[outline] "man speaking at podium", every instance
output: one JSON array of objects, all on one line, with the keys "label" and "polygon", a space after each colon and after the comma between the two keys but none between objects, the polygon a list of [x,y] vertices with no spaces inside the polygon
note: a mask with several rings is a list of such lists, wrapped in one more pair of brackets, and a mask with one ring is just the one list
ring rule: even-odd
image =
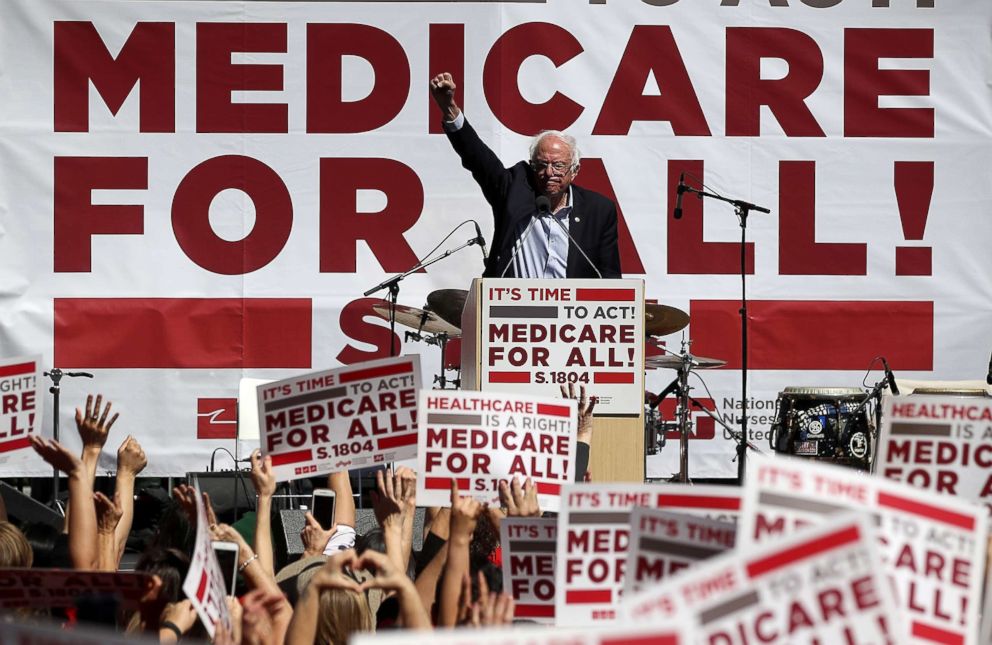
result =
[{"label": "man speaking at podium", "polygon": [[597,193],[572,184],[579,170],[579,152],[574,138],[557,131],[546,131],[536,136],[530,146],[530,162],[521,161],[507,169],[500,160],[480,138],[461,112],[454,99],[455,84],[450,73],[441,73],[430,81],[431,94],[442,111],[445,131],[464,168],[470,171],[492,208],[495,224],[492,249],[482,277],[565,278],[621,278],[617,231],[617,211],[611,200]]}]

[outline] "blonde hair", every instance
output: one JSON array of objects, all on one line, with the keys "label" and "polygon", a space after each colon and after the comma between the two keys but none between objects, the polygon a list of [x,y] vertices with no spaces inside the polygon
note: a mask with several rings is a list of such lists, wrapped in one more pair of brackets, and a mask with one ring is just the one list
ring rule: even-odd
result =
[{"label": "blonde hair", "polygon": [[21,531],[8,521],[0,521],[0,567],[11,567],[30,568],[33,561],[33,552],[29,543]]},{"label": "blonde hair", "polygon": [[344,589],[326,589],[320,593],[316,643],[320,645],[345,645],[353,633],[374,631],[373,617],[364,594]]}]

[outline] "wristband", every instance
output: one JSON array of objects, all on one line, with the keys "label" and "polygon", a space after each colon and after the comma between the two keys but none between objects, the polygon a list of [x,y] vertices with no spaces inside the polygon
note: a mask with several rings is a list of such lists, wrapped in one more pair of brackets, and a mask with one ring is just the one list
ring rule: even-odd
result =
[{"label": "wristband", "polygon": [[183,635],[182,630],[174,623],[170,621],[162,621],[160,624],[160,629],[166,629],[170,630],[175,634],[177,641],[181,640]]},{"label": "wristband", "polygon": [[238,569],[238,573],[240,573],[259,557],[257,553],[256,553],[240,565]]}]

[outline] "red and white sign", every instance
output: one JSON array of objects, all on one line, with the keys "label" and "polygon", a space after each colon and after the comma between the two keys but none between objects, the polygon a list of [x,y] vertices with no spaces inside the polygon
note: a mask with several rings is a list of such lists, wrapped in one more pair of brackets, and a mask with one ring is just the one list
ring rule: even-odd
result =
[{"label": "red and white sign", "polygon": [[[992,109],[986,80],[992,76],[992,4],[986,0],[558,0],[542,2],[417,1],[253,2],[242,0],[4,0],[0,36],[2,150],[0,266],[0,347],[16,353],[40,352],[46,365],[93,371],[104,397],[127,406],[127,423],[151,459],[146,476],[174,476],[200,469],[226,440],[197,440],[197,398],[230,397],[242,377],[280,379],[305,371],[388,357],[392,339],[402,353],[421,352],[425,374],[439,374],[440,352],[390,329],[361,294],[387,276],[408,270],[471,213],[491,243],[494,229],[486,200],[446,139],[426,81],[441,70],[456,75],[458,105],[506,167],[527,158],[530,135],[548,127],[575,135],[584,154],[576,183],[616,202],[622,273],[645,281],[645,296],[689,312],[693,353],[729,361],[705,376],[720,416],[740,417],[740,227],[731,205],[684,194],[684,216],[672,218],[678,180],[772,209],[749,217],[745,253],[750,319],[748,417],[752,441],[763,446],[776,396],[785,386],[855,386],[873,356],[886,355],[894,370],[939,380],[985,377],[988,343],[988,294],[992,293],[992,181]],[[484,269],[478,249],[467,249],[403,280],[400,303],[418,307],[437,289],[463,288]],[[694,442],[689,469],[697,477],[733,477],[734,442],[718,429],[716,438]],[[51,469],[38,460],[11,460],[0,469],[2,476],[47,475]],[[647,374],[646,390],[660,391],[674,375],[662,370]],[[439,252],[475,235],[464,227]],[[71,427],[74,403],[62,406],[62,427]]]},{"label": "red and white sign", "polygon": [[506,517],[500,523],[500,542],[502,554],[503,591],[511,594],[515,602],[515,618],[540,623],[555,624],[555,585],[557,526],[557,518]]},{"label": "red and white sign", "polygon": [[885,398],[875,466],[876,474],[928,490],[945,493],[984,504],[987,508],[992,509],[992,399],[984,397],[965,397],[917,395]]},{"label": "red and white sign", "polygon": [[662,508],[712,518],[736,521],[741,505],[741,492],[739,488],[710,485],[697,486],[640,484],[574,484],[562,490],[562,504],[558,518],[556,623],[560,625],[593,625],[611,623],[617,619],[616,607],[624,591],[631,512],[635,507]]},{"label": "red and white sign", "polygon": [[889,580],[877,564],[876,536],[868,514],[845,513],[826,526],[805,528],[786,538],[779,538],[757,548],[738,549],[707,561],[671,579],[625,599],[620,608],[628,621],[667,624],[672,622],[689,623],[696,631],[696,644],[727,645],[758,643],[812,643],[881,645],[903,641],[895,637],[903,632]]},{"label": "red and white sign", "polygon": [[947,495],[937,494],[847,468],[791,458],[752,455],[749,460],[744,505],[738,537],[740,544],[751,544],[784,535],[800,526],[834,522],[833,514],[847,510],[858,510],[873,514],[877,525],[881,560],[894,582],[901,613],[914,643],[943,643],[977,645],[988,532],[988,514],[984,507]]},{"label": "red and white sign", "polygon": [[515,475],[522,481],[530,478],[536,486],[541,510],[558,511],[562,486],[574,481],[577,413],[575,401],[540,397],[472,391],[423,390],[420,394],[421,431],[417,441],[417,503],[426,506],[450,506],[451,479],[457,480],[461,495],[470,495],[487,504],[499,505],[499,482],[509,482]]},{"label": "red and white sign", "polygon": [[[663,626],[643,625],[617,627],[601,630],[584,628],[510,627],[500,628],[436,630],[430,633],[429,642],[433,645],[688,645],[695,642],[689,628],[683,625],[668,624]],[[409,645],[424,642],[424,634],[413,630],[391,630],[372,633],[362,631],[349,640],[349,645]]]},{"label": "red and white sign", "polygon": [[417,441],[417,393],[421,386],[419,357],[415,355],[368,362],[348,367],[308,373],[258,386],[258,413],[262,454],[271,456],[275,474],[278,481],[342,471],[415,457]]},{"label": "red and white sign", "polygon": [[0,465],[10,461],[12,457],[21,455],[20,451],[30,448],[29,435],[39,433],[43,420],[44,391],[42,384],[41,356],[10,358],[0,360]]},{"label": "red and white sign", "polygon": [[733,548],[735,544],[737,527],[734,523],[646,507],[635,507],[631,512],[629,542],[625,572],[624,597],[628,596],[688,568],[698,562],[715,556]]},{"label": "red and white sign", "polygon": [[197,507],[197,518],[195,542],[189,568],[182,587],[183,591],[192,604],[209,635],[213,639],[215,628],[215,623],[219,621],[230,631],[232,626],[232,621],[226,601],[226,593],[224,577],[211,543],[206,512],[198,482],[194,476],[192,484],[195,490]]},{"label": "red and white sign", "polygon": [[546,280],[489,279],[484,282],[481,306],[482,389],[554,396],[559,394],[561,385],[581,384],[597,396],[597,415],[638,414],[643,410],[643,374],[641,358],[644,351],[643,280],[571,280],[566,283]]},{"label": "red and white sign", "polygon": [[142,598],[152,587],[151,575],[141,572],[111,572],[32,568],[28,569],[10,568],[0,570],[0,608],[8,609],[23,608],[65,608],[75,606],[78,600],[84,597],[98,595],[111,596],[121,609],[138,610]]}]

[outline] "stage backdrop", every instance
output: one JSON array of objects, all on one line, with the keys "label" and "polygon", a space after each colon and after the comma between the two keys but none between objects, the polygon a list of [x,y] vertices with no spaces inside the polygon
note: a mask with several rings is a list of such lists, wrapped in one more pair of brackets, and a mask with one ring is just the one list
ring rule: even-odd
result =
[{"label": "stage backdrop", "polygon": [[[771,208],[747,221],[747,284],[751,313],[749,411],[755,442],[765,447],[777,392],[786,386],[860,386],[872,358],[884,354],[900,377],[984,380],[992,337],[992,149],[991,52],[992,4],[984,0],[536,0],[474,2],[204,2],[4,0],[0,39],[0,353],[7,356],[43,354],[46,367],[91,371],[96,378],[62,382],[64,437],[77,444],[69,415],[89,391],[102,392],[122,414],[106,455],[130,432],[151,457],[147,473],[164,475],[205,468],[215,447],[233,448],[234,400],[241,376],[273,379],[389,355],[389,330],[361,294],[391,274],[406,270],[465,218],[477,218],[488,240],[493,228],[487,205],[440,131],[427,80],[441,70],[455,74],[460,104],[480,134],[509,166],[525,156],[529,136],[544,128],[566,129],[579,138],[584,158],[577,183],[612,196],[619,206],[623,273],[645,278],[647,297],[689,311],[692,352],[729,362],[692,380],[695,395],[732,420],[741,406],[739,222],[728,205],[686,197],[684,218],[673,220],[674,190],[682,171],[688,184]],[[464,288],[483,269],[479,248],[469,248],[402,282],[399,302],[418,307],[435,288]],[[690,473],[697,477],[734,475],[732,444],[713,423],[697,414]],[[438,370],[437,348],[404,340],[398,329],[401,352],[423,354],[426,384]],[[49,473],[32,454],[2,466],[4,475]],[[662,476],[678,467],[674,441],[649,471]],[[660,391],[675,374],[658,370],[648,375],[648,389]],[[475,236],[469,225],[450,238],[449,247]],[[665,339],[677,351],[680,334]]]}]

